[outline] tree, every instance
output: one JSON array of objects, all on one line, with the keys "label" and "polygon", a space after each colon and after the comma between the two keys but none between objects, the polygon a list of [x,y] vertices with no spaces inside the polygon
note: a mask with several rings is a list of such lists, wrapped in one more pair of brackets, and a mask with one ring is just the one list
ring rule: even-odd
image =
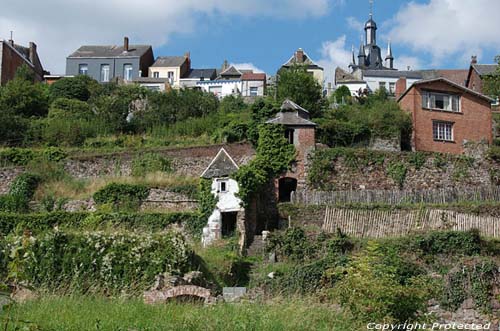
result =
[{"label": "tree", "polygon": [[92,93],[100,88],[98,82],[88,76],[84,75],[79,75],[75,77],[66,77],[59,80],[50,85],[49,92],[51,101],[61,98],[76,99],[82,101],[87,101],[91,97]]},{"label": "tree", "polygon": [[344,85],[341,86],[337,88],[332,96],[332,101],[338,103],[338,104],[345,103],[350,103],[352,96],[351,98],[351,93],[348,87]]},{"label": "tree", "polygon": [[496,61],[499,65],[496,70],[496,72],[492,74],[485,77],[484,79],[483,90],[484,94],[488,95],[492,97],[496,97],[496,98],[500,97],[500,55],[499,55],[495,57],[495,63]]},{"label": "tree", "polygon": [[320,116],[325,107],[325,101],[322,94],[322,87],[312,75],[308,73],[305,67],[301,66],[295,66],[290,68],[280,70],[278,77],[277,98],[280,103],[287,98],[309,111],[312,117],[316,117]]},{"label": "tree", "polygon": [[23,67],[20,67],[16,76],[13,80],[9,81],[1,91],[0,96],[0,111],[9,111],[14,114],[26,117],[37,116],[43,116],[47,114],[48,108],[48,98],[46,90],[42,84],[27,80],[28,77]]}]

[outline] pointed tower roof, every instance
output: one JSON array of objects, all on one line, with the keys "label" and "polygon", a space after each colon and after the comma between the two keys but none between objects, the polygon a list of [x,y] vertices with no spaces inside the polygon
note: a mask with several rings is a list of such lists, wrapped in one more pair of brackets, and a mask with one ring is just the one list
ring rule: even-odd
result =
[{"label": "pointed tower roof", "polygon": [[207,179],[226,177],[228,177],[239,169],[238,165],[236,163],[226,151],[224,148],[221,148],[216,156],[202,174],[201,177]]},{"label": "pointed tower roof", "polygon": [[358,57],[366,57],[365,48],[364,44],[362,43],[364,42],[361,42],[358,54]]},{"label": "pointed tower roof", "polygon": [[391,41],[389,39],[387,51],[386,60],[389,59],[394,59],[392,51]]},{"label": "pointed tower roof", "polygon": [[353,44],[352,46],[352,53],[351,66],[357,65],[356,64],[355,49]]}]

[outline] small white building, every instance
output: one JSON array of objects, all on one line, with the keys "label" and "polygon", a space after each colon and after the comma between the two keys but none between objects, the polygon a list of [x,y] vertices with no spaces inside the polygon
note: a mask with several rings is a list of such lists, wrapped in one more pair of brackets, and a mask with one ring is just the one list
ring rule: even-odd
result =
[{"label": "small white building", "polygon": [[203,91],[215,94],[217,97],[222,98],[232,95],[241,95],[242,87],[242,82],[239,78],[238,80],[224,80],[202,81],[196,82],[196,86],[202,89]]},{"label": "small white building", "polygon": [[223,147],[218,153],[201,176],[201,178],[212,180],[211,190],[212,194],[218,198],[216,206],[203,230],[202,239],[202,243],[205,247],[222,238],[234,234],[237,229],[237,225],[238,219],[244,212],[241,199],[236,196],[240,190],[237,181],[229,177],[240,168]]}]

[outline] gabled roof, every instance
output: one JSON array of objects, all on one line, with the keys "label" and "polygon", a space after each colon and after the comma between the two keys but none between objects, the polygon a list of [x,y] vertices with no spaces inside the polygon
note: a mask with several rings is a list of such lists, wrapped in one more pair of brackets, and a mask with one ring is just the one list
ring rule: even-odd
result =
[{"label": "gabled roof", "polygon": [[283,103],[281,107],[281,111],[277,114],[275,118],[267,121],[266,123],[273,124],[278,124],[294,126],[315,126],[317,125],[309,120],[309,112],[305,109],[288,99],[286,99]]},{"label": "gabled roof", "polygon": [[239,169],[238,165],[236,163],[226,151],[224,148],[221,148],[218,153],[205,170],[200,177],[208,179],[228,177]]},{"label": "gabled roof", "polygon": [[264,73],[260,73],[246,72],[248,73],[243,73],[242,77],[241,75],[241,80],[244,81],[266,81],[266,74]]},{"label": "gabled roof", "polygon": [[443,82],[463,91],[463,92],[471,94],[488,101],[489,103],[494,102],[494,100],[493,99],[482,94],[472,90],[468,88],[458,84],[448,79],[441,77],[438,78],[425,80],[421,80],[414,83],[397,99],[398,103],[413,87],[415,87],[419,85],[424,85],[429,83],[438,82]]},{"label": "gabled roof", "polygon": [[310,58],[306,52],[301,49],[298,50],[302,52],[303,52],[303,61],[301,62],[297,60],[296,55],[296,51],[287,62],[282,65],[282,67],[291,67],[295,65],[303,65],[320,69],[324,69],[321,67]]},{"label": "gabled roof", "polygon": [[85,45],[78,48],[75,52],[68,56],[68,58],[97,58],[130,57],[139,57],[143,55],[152,48],[150,45],[130,45],[128,51],[125,51],[124,46],[108,45]]},{"label": "gabled roof", "polygon": [[230,66],[230,67],[220,73],[220,76],[241,76],[242,74],[242,72],[237,69],[233,66]]},{"label": "gabled roof", "polygon": [[335,84],[342,83],[365,83],[364,81],[359,79],[353,75],[344,70],[339,67],[338,66],[335,70]]},{"label": "gabled roof", "polygon": [[471,67],[481,76],[495,74],[499,66],[498,64],[472,64]]},{"label": "gabled roof", "polygon": [[266,123],[273,124],[279,124],[291,126],[317,126],[317,124],[313,122],[303,118],[298,115],[298,112],[291,112],[287,111],[287,112],[280,111],[276,116],[276,117],[272,119],[267,121]]},{"label": "gabled roof", "polygon": [[181,79],[198,79],[203,78],[207,79],[212,80],[216,78],[216,69],[192,69]]},{"label": "gabled roof", "polygon": [[183,56],[165,56],[161,57],[158,57],[154,63],[151,67],[179,67],[183,65],[186,60],[187,62],[187,58]]},{"label": "gabled roof", "polygon": [[427,80],[429,79],[433,79],[441,77],[445,78],[457,84],[465,86],[466,84],[468,74],[470,70],[464,69],[433,69],[429,70],[421,70],[422,78]]}]

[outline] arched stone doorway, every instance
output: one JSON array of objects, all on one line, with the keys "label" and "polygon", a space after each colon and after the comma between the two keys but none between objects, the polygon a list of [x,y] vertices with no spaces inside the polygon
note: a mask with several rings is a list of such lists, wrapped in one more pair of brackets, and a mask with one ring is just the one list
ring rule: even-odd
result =
[{"label": "arched stone doorway", "polygon": [[297,179],[288,177],[284,177],[284,178],[279,179],[278,190],[279,188],[279,202],[290,202],[291,200],[291,193],[297,190]]}]

